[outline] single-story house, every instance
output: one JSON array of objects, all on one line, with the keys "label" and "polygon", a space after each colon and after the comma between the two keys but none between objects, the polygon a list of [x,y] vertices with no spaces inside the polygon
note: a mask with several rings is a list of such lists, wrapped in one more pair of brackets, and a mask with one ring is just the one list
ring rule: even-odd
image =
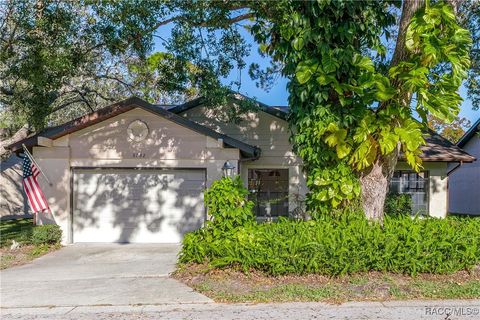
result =
[{"label": "single-story house", "polygon": [[[449,212],[457,214],[480,215],[480,161],[468,163],[454,163],[449,165],[450,174],[449,175],[449,198]],[[480,117],[463,136],[457,143],[458,147],[463,149],[478,159],[480,156]]]},{"label": "single-story house", "polygon": [[[207,217],[203,202],[203,190],[222,176],[222,169],[226,162],[233,164],[256,200],[255,212],[259,218],[287,215],[293,211],[307,191],[301,159],[292,152],[285,109],[259,104],[259,111],[245,113],[238,123],[224,122],[218,111],[204,106],[201,98],[173,107],[153,105],[137,98],[131,98],[58,126],[47,129],[9,146],[12,151],[21,152],[23,143],[27,146],[51,182],[51,186],[39,175],[39,180],[51,209],[51,214],[38,214],[38,223],[57,223],[64,232],[63,243],[84,242],[179,242],[185,233],[202,226]],[[409,169],[405,163],[400,162],[392,186],[397,191],[412,194],[416,209],[441,218],[447,214],[447,162],[472,162],[474,158],[432,131],[426,138],[428,143],[422,150],[425,170],[418,174]],[[236,106],[234,100],[229,108]]]}]

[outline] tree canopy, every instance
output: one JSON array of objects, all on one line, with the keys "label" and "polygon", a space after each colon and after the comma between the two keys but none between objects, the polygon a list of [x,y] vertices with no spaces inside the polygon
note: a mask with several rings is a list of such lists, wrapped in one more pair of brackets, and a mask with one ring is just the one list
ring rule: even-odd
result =
[{"label": "tree canopy", "polygon": [[433,115],[428,115],[427,122],[428,127],[433,130],[437,132],[444,137],[453,143],[457,143],[464,134],[466,129],[470,129],[471,122],[466,118],[457,116],[452,122],[448,122],[437,117]]},{"label": "tree canopy", "polygon": [[[294,149],[303,160],[309,189],[308,204],[310,210],[317,212],[330,211],[361,202],[368,217],[381,220],[383,216],[383,203],[396,162],[401,156],[415,171],[422,168],[419,148],[424,142],[422,131],[426,126],[428,115],[450,122],[457,116],[461,99],[457,90],[464,80],[475,108],[479,107],[479,4],[475,2],[413,0],[409,1],[291,1],[139,1],[129,0],[117,2],[86,0],[76,2],[9,0],[2,6],[0,86],[2,109],[14,110],[15,117],[23,116],[38,128],[44,126],[51,111],[70,105],[89,105],[135,93],[157,101],[163,92],[184,95],[202,95],[209,106],[226,105],[231,88],[238,91],[242,78],[225,85],[222,81],[233,71],[248,68],[250,76],[267,88],[279,73],[288,79],[290,122]],[[259,64],[246,65],[245,60],[252,47],[242,36],[244,29],[253,36],[261,54],[271,58],[272,65],[262,70]],[[161,39],[167,52],[150,55],[156,30],[168,25],[171,29],[170,37]]]},{"label": "tree canopy", "polygon": [[[167,102],[178,93],[180,95],[186,92],[172,92],[172,85],[167,86],[157,81],[159,77],[150,69],[157,68],[163,70],[158,55],[149,58],[153,45],[150,31],[167,9],[167,2],[157,1],[106,1],[8,0],[0,2],[0,103],[2,110],[2,125],[17,128],[28,122],[34,130],[39,130],[57,117],[66,118],[79,115],[128,96],[137,95],[156,100],[156,102]],[[167,65],[169,55],[163,55],[164,60],[163,65]],[[178,76],[173,80],[180,84],[183,80]],[[149,90],[145,91],[148,84]]]}]

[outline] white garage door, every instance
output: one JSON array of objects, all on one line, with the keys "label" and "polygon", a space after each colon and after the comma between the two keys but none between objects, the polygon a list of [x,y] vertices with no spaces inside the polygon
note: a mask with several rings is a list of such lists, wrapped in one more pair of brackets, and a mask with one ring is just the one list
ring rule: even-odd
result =
[{"label": "white garage door", "polygon": [[84,170],[74,170],[73,219],[73,242],[122,242],[145,243],[173,243],[181,241],[184,233],[200,228],[205,221],[205,213],[203,201],[203,193],[205,185],[205,170],[150,170],[116,169]]}]

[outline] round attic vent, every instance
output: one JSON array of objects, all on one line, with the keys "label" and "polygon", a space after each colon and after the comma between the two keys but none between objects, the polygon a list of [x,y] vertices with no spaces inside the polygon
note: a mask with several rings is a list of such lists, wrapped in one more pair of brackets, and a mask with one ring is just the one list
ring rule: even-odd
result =
[{"label": "round attic vent", "polygon": [[149,132],[149,129],[146,123],[140,120],[133,120],[128,126],[127,131],[128,137],[131,141],[138,142],[143,141],[147,136]]}]

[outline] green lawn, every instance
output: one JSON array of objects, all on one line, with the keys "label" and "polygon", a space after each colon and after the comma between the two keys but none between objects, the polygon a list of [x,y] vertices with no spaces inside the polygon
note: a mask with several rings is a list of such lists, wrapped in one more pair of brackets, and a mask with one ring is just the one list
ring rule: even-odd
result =
[{"label": "green lawn", "polygon": [[[32,219],[25,218],[27,219],[21,219],[4,221],[0,221],[0,269],[9,268],[27,263],[36,258],[60,248],[61,244],[45,244],[33,245],[31,241],[31,237],[34,226]],[[9,250],[13,239],[21,244],[21,246],[15,250]]]},{"label": "green lawn", "polygon": [[11,244],[11,240],[15,240],[18,242],[24,242],[28,237],[31,233],[33,228],[33,222],[31,218],[27,218],[23,219],[11,220],[4,221],[0,221],[0,247],[8,246]]},{"label": "green lawn", "polygon": [[355,274],[336,277],[328,277],[320,275],[312,275],[270,276],[254,271],[246,273],[233,269],[212,269],[204,265],[182,265],[173,276],[196,290],[218,302],[240,303],[249,302],[261,303],[275,302],[320,301],[338,303],[349,301],[370,301],[428,299],[474,299],[480,297],[480,266],[470,272],[462,271],[447,275],[441,275],[421,274],[415,277],[400,274],[375,272]]}]

